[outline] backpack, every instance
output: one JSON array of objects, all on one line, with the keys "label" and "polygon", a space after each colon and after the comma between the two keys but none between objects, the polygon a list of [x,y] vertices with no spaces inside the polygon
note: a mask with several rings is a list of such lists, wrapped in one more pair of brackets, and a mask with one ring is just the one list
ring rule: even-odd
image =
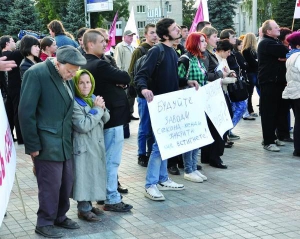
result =
[{"label": "backpack", "polygon": [[[153,74],[151,78],[155,78],[156,77],[152,77],[157,73],[157,69],[159,65],[160,65],[164,58],[164,53],[165,55],[164,49],[161,42],[158,44],[153,46],[150,50],[154,48],[154,47],[158,47],[160,51],[159,57],[157,61],[155,69]],[[136,61],[134,67],[132,75],[133,75],[133,79],[144,64],[147,54],[146,52],[145,54]],[[142,48],[143,47],[139,48],[142,49]]]}]

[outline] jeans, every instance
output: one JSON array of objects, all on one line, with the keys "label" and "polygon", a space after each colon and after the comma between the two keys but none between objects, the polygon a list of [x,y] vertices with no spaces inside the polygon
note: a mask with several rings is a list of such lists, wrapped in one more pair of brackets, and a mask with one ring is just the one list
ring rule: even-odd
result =
[{"label": "jeans", "polygon": [[231,102],[232,112],[233,110],[233,115],[232,119],[233,127],[235,127],[242,117],[245,112],[247,108],[247,100],[243,100],[245,101],[233,102]]},{"label": "jeans", "polygon": [[199,148],[193,150],[182,154],[183,158],[184,166],[184,172],[188,174],[189,174],[197,170],[198,155],[199,149]]},{"label": "jeans", "polygon": [[105,204],[115,204],[121,202],[121,196],[117,190],[118,184],[118,168],[120,164],[121,160],[123,144],[124,142],[123,125],[114,127],[104,130],[104,137],[106,153],[106,159],[107,181],[107,185],[106,189],[107,193]]},{"label": "jeans", "polygon": [[140,119],[138,131],[138,155],[146,155],[146,144],[149,152],[153,151],[152,150],[152,146],[154,142],[154,139],[152,129],[149,112],[147,103],[146,99],[138,97],[137,98],[138,106],[138,110]]},{"label": "jeans", "polygon": [[92,205],[91,201],[78,201],[77,208],[79,212],[88,212],[92,210]]},{"label": "jeans", "polygon": [[146,176],[146,181],[145,188],[149,188],[151,185],[155,185],[159,183],[160,182],[164,182],[168,180],[167,164],[167,160],[162,160],[158,146],[158,145],[154,136],[154,143],[152,147],[152,151],[149,159]]}]

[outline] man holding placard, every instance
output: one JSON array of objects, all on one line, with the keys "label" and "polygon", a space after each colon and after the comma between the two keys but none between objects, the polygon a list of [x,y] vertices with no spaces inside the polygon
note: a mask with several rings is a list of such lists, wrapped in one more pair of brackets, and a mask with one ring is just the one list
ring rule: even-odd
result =
[{"label": "man holding placard", "polygon": [[[157,67],[157,63],[160,55],[160,50],[158,46],[152,47],[148,52],[143,65],[136,75],[134,79],[137,90],[144,96],[148,103],[152,101],[155,95],[163,94],[179,90],[179,85],[184,86],[189,85],[198,89],[199,85],[196,81],[189,81],[185,80],[179,81],[177,70],[177,62],[178,58],[172,47],[175,40],[181,38],[180,30],[173,19],[167,18],[163,18],[156,24],[156,32],[160,40],[164,50],[164,58]],[[175,183],[168,177],[167,166],[167,160],[162,160],[156,139],[152,148],[151,155],[148,164],[145,188],[145,196],[152,200],[159,201],[165,200],[164,196],[159,190],[184,190],[184,185]],[[148,79],[151,79],[151,86],[150,88]]]}]

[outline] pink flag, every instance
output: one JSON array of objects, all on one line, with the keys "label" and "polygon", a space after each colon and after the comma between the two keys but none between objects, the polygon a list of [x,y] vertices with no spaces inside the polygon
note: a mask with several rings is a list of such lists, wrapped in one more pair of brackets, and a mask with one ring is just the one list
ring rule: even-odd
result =
[{"label": "pink flag", "polygon": [[189,33],[195,32],[196,30],[196,29],[198,22],[205,20],[204,19],[203,10],[202,1],[200,0],[200,1],[197,12],[196,13],[194,20],[190,28]]},{"label": "pink flag", "polygon": [[115,16],[110,29],[109,32],[109,41],[106,48],[106,52],[109,51],[110,51],[111,46],[115,46],[116,44],[115,40],[116,32],[116,24],[118,16],[118,12],[116,12]]}]

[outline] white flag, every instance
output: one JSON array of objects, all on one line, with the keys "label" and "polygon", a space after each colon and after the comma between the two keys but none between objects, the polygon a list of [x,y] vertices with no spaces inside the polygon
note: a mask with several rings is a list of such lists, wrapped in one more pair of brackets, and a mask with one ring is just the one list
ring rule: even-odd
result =
[{"label": "white flag", "polygon": [[295,9],[294,13],[294,17],[292,18],[296,19],[300,18],[300,0],[296,0]]}]

